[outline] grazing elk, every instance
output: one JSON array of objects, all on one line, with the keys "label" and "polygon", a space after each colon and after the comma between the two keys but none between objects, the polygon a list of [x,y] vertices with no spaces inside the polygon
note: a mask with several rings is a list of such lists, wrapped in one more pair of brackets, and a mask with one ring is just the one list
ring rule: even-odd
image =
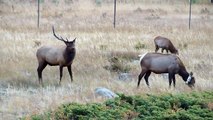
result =
[{"label": "grazing elk", "polygon": [[54,36],[59,40],[64,42],[66,46],[57,47],[49,46],[44,46],[38,49],[36,55],[38,60],[38,64],[39,64],[37,69],[39,81],[39,84],[42,83],[42,72],[44,68],[48,65],[52,66],[56,66],[59,65],[60,73],[60,80],[59,85],[61,82],[61,81],[63,73],[63,67],[67,67],[71,80],[72,83],[73,79],[71,66],[75,57],[76,52],[75,47],[75,43],[76,37],[73,41],[69,41],[66,37],[66,40],[65,40],[61,37],[59,37],[55,34],[54,27],[52,27],[53,33]]},{"label": "grazing elk", "polygon": [[155,47],[156,48],[155,51],[156,53],[159,49],[160,47],[161,49],[162,54],[164,50],[165,49],[168,54],[168,50],[169,51],[174,54],[178,54],[178,50],[177,50],[169,39],[164,37],[158,36],[154,39]]},{"label": "grazing elk", "polygon": [[157,74],[166,73],[170,74],[169,75],[169,87],[171,87],[172,80],[173,82],[174,88],[175,86],[175,82],[176,82],[175,78],[175,74],[179,74],[185,82],[189,87],[193,87],[195,83],[195,79],[192,72],[188,73],[184,65],[178,56],[171,54],[152,53],[146,53],[140,57],[140,63],[142,70],[139,76],[138,77],[138,84],[137,86],[139,87],[140,82],[143,76],[144,76],[144,78],[148,87],[149,87],[149,84],[148,79],[152,71],[153,72]]}]

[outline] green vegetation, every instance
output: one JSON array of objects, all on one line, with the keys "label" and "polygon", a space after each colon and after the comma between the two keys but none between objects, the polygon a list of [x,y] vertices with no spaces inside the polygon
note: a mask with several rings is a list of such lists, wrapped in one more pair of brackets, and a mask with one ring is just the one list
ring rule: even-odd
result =
[{"label": "green vegetation", "polygon": [[[213,111],[212,107],[213,99],[213,92],[205,92],[199,93],[193,92],[186,94],[177,94],[173,95],[171,94],[159,95],[161,96],[147,94],[146,96],[127,96],[121,93],[118,98],[107,100],[106,102],[102,103],[81,104],[75,103],[64,104],[54,111],[49,112],[42,115],[33,115],[29,118],[34,120],[51,119],[78,119],[82,120],[95,119],[101,120],[124,119],[128,119],[159,120],[211,120],[213,117]],[[28,118],[23,118],[26,119]]]},{"label": "green vegetation", "polygon": [[99,46],[100,50],[104,50],[102,51],[107,50],[108,46],[104,44],[105,45],[101,45]]},{"label": "green vegetation", "polygon": [[136,42],[138,43],[133,47],[137,50],[140,50],[146,48],[146,45],[140,42]]},{"label": "green vegetation", "polygon": [[102,0],[95,0],[95,2],[97,6],[101,6],[102,2]]},{"label": "green vegetation", "polygon": [[121,57],[113,56],[115,57],[113,57],[109,59],[110,65],[108,66],[104,66],[104,68],[111,71],[112,72],[119,72],[117,73],[121,72],[125,72],[125,73],[130,71],[131,70],[130,66],[127,65],[126,61],[127,60]]},{"label": "green vegetation", "polygon": [[192,0],[192,3],[195,4],[199,4],[210,3],[209,0]]},{"label": "green vegetation", "polygon": [[188,45],[187,43],[179,43],[179,48],[183,49],[187,49]]},{"label": "green vegetation", "polygon": [[131,61],[133,61],[139,59],[138,57],[139,53],[135,52],[127,51],[129,52],[117,51],[113,51],[115,52],[111,52],[110,55],[109,57],[108,55],[108,62],[111,64],[104,66],[105,69],[110,71],[111,72],[123,73],[127,73],[131,71],[131,68],[132,70],[130,63],[131,65]]}]

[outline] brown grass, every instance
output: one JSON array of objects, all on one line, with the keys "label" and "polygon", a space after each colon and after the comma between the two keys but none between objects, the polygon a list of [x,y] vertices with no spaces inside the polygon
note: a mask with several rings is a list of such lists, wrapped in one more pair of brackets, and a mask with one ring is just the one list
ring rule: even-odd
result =
[{"label": "brown grass", "polygon": [[[76,1],[72,4],[66,4],[62,3],[56,4],[48,2],[42,4],[40,29],[37,28],[36,17],[36,3],[28,3],[16,4],[12,2],[4,4],[0,4],[0,64],[0,118],[9,119],[20,117],[29,114],[39,113],[49,109],[53,109],[63,103],[70,102],[78,102],[82,103],[93,102],[102,102],[103,98],[96,98],[94,95],[94,89],[101,86],[108,88],[116,92],[123,93],[130,95],[142,95],[150,92],[155,94],[168,93],[190,92],[191,90],[184,83],[178,75],[176,88],[168,89],[168,80],[159,75],[151,74],[150,79],[151,89],[148,89],[144,82],[142,81],[139,89],[136,88],[137,81],[137,77],[140,72],[140,68],[139,64],[129,61],[128,65],[131,66],[130,72],[134,77],[132,81],[124,82],[118,80],[118,74],[108,71],[103,67],[110,64],[108,60],[110,55],[134,57],[138,54],[154,51],[153,38],[160,35],[170,38],[174,44],[179,50],[180,57],[184,63],[188,71],[193,71],[196,78],[196,87],[193,91],[199,91],[212,90],[213,86],[212,76],[213,58],[213,28],[213,9],[211,5],[204,4],[200,5],[193,5],[191,30],[188,30],[188,4],[184,2],[176,4],[170,3],[159,3],[151,4],[147,1],[143,3],[135,0],[136,4],[130,2],[117,4],[117,27],[113,30],[113,12],[113,3],[105,3],[100,6],[95,5],[92,1],[83,2],[82,0],[78,2]],[[64,75],[62,81],[62,86],[58,86],[59,78],[59,68],[47,66],[43,73],[43,79],[45,87],[41,88],[38,84],[37,75],[37,62],[35,54],[39,46],[46,45],[63,45],[63,43],[55,39],[52,34],[51,26],[54,25],[58,34],[71,39],[77,36],[76,46],[77,54],[73,64],[74,83],[70,83],[70,79],[66,67],[64,70]],[[138,50],[134,47],[139,43],[143,43],[146,47]],[[204,7],[208,9],[209,13],[205,13],[201,12]]]}]

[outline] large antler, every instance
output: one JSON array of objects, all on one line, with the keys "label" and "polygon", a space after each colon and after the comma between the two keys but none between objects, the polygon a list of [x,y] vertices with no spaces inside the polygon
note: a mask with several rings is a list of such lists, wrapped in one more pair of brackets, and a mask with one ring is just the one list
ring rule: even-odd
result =
[{"label": "large antler", "polygon": [[[67,42],[60,36],[62,38],[60,38],[56,35],[54,30],[54,26],[52,26],[53,34],[57,39],[62,41]],[[68,42],[68,39],[67,40]]]}]

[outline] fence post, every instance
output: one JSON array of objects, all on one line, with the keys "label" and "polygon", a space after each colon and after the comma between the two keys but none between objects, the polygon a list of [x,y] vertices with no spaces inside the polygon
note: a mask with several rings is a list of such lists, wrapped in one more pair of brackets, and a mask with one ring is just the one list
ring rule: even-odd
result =
[{"label": "fence post", "polygon": [[189,30],[191,27],[191,10],[192,0],[190,0],[189,15]]},{"label": "fence post", "polygon": [[39,22],[40,16],[40,0],[38,0],[38,12],[37,10],[38,14],[37,22],[37,26],[39,29],[39,24],[40,20]]},{"label": "fence post", "polygon": [[114,0],[114,20],[113,25],[114,23],[114,29],[116,26],[116,0]]}]

